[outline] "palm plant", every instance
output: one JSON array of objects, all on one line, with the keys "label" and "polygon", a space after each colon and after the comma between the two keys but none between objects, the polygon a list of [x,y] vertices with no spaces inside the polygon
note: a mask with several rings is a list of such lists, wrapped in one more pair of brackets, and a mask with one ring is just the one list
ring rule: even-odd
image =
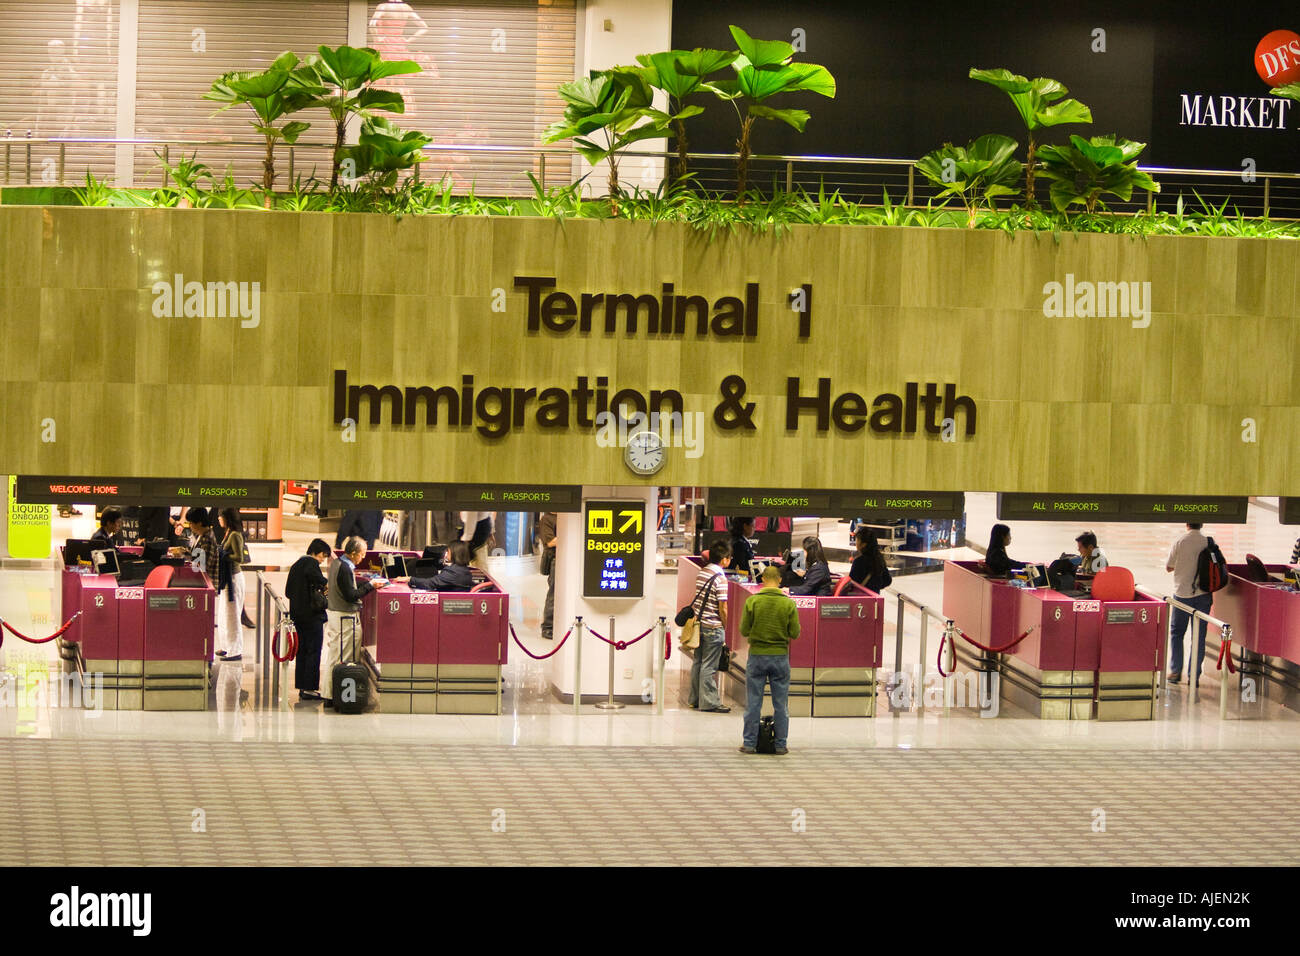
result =
[{"label": "palm plant", "polygon": [[[563,119],[547,128],[543,142],[548,144],[563,139],[572,139],[576,149],[592,167],[607,159],[609,164],[609,195],[613,214],[617,216],[620,191],[618,172],[619,153],[633,142],[663,136],[670,116],[652,108],[653,92],[644,76],[635,69],[623,68],[613,70],[593,71],[589,77],[563,84],[557,90],[567,104]],[[602,143],[590,137],[598,134],[602,139]]]},{"label": "palm plant", "polygon": [[374,88],[375,84],[391,76],[421,72],[419,64],[411,60],[385,61],[374,48],[355,48],[345,45],[337,48],[319,46],[318,55],[309,58],[305,63],[314,73],[323,90],[307,106],[327,109],[334,124],[336,137],[330,189],[337,187],[345,140],[347,123],[354,115],[369,120],[379,111],[402,114],[405,108],[403,97],[398,92]]},{"label": "palm plant", "polygon": [[1013,195],[1023,169],[1022,164],[1012,157],[1019,144],[1009,137],[998,134],[985,134],[963,148],[947,143],[917,161],[916,169],[940,189],[939,198],[958,196],[967,209],[967,228],[975,227],[980,200],[992,207],[997,196]]},{"label": "palm plant", "polygon": [[639,71],[652,88],[665,92],[668,102],[671,127],[677,150],[677,165],[671,177],[678,182],[687,175],[688,161],[688,146],[684,120],[703,111],[698,107],[686,107],[685,99],[703,89],[705,77],[732,63],[739,54],[735,51],[697,48],[691,51],[677,50],[636,56],[641,68],[621,68]]},{"label": "palm plant", "polygon": [[[760,118],[784,122],[801,133],[811,115],[802,109],[778,109],[765,104],[777,94],[808,90],[833,99],[836,91],[835,79],[825,67],[815,64],[791,62],[794,52],[792,45],[784,41],[755,40],[739,27],[732,25],[730,30],[739,48],[739,54],[731,64],[736,74],[736,78],[702,84],[721,98],[731,102],[741,122],[740,137],[737,142],[737,201],[744,203],[747,187],[751,133],[754,120]],[[745,100],[745,110],[743,114],[736,102]]]},{"label": "palm plant", "polygon": [[1137,158],[1147,145],[1112,135],[1096,136],[1087,141],[1076,135],[1070,135],[1070,145],[1044,146],[1039,151],[1043,164],[1042,174],[1053,182],[1050,191],[1053,208],[1063,214],[1070,204],[1083,204],[1088,214],[1094,213],[1102,194],[1112,194],[1127,202],[1136,187],[1159,193],[1160,187],[1147,173],[1137,169]]},{"label": "palm plant", "polygon": [[188,157],[182,156],[175,165],[169,163],[161,151],[154,151],[160,166],[166,171],[170,184],[163,186],[153,192],[154,205],[166,207],[194,208],[200,206],[202,191],[199,183],[206,179],[211,185],[212,177],[210,167],[197,161],[197,152]]},{"label": "palm plant", "polygon": [[1028,148],[1025,166],[1026,190],[1026,205],[1032,209],[1036,204],[1034,185],[1038,144],[1036,136],[1038,129],[1060,125],[1093,122],[1089,107],[1074,99],[1062,99],[1069,90],[1057,80],[1042,77],[1031,80],[1002,68],[986,70],[971,68],[969,77],[995,86],[1009,95],[1028,133]]},{"label": "palm plant", "polygon": [[309,127],[309,123],[296,120],[277,125],[280,121],[310,105],[325,92],[312,71],[301,67],[298,56],[286,50],[264,71],[227,72],[217,79],[203,98],[225,104],[212,115],[239,105],[248,106],[254,116],[249,124],[266,139],[262,187],[268,194],[272,191],[275,177],[274,152],[276,143],[281,140],[291,144]]},{"label": "palm plant", "polygon": [[351,159],[355,166],[357,177],[368,176],[373,187],[380,189],[392,189],[401,171],[412,167],[424,159],[421,149],[432,141],[426,134],[411,130],[403,130],[387,118],[372,116],[364,120],[358,144],[344,147],[339,152],[343,160]]}]

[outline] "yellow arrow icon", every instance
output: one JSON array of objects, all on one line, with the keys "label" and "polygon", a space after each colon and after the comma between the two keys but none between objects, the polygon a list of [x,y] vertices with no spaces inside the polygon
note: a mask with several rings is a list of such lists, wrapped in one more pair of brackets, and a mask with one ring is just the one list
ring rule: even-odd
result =
[{"label": "yellow arrow icon", "polygon": [[639,510],[625,510],[619,512],[619,516],[626,519],[619,529],[621,533],[626,533],[631,527],[635,532],[640,533],[643,529],[643,512]]}]

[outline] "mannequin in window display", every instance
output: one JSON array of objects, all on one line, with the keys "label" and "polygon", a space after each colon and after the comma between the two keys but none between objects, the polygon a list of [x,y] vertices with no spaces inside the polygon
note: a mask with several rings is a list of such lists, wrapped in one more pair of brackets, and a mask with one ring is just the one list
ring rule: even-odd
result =
[{"label": "mannequin in window display", "polygon": [[77,84],[78,74],[67,46],[62,40],[54,39],[47,43],[48,66],[42,71],[39,81],[36,132],[36,136],[50,138],[72,136],[76,130],[78,93]]},{"label": "mannequin in window display", "polygon": [[[414,60],[431,80],[440,79],[434,58],[422,50],[424,43],[416,43],[430,33],[430,27],[408,2],[380,2],[368,25],[369,42],[385,60]],[[399,75],[377,83],[376,87],[396,92],[402,95],[405,103],[405,116],[409,117],[416,111],[413,90],[408,84],[411,75]]]}]

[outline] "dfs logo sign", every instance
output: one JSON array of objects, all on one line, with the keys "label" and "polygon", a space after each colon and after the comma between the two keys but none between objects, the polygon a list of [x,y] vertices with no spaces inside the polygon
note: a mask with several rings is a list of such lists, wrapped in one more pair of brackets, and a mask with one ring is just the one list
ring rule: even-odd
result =
[{"label": "dfs logo sign", "polygon": [[1300,81],[1300,35],[1290,30],[1274,30],[1261,39],[1256,48],[1254,58],[1255,67],[1260,78],[1271,87],[1279,87]]}]

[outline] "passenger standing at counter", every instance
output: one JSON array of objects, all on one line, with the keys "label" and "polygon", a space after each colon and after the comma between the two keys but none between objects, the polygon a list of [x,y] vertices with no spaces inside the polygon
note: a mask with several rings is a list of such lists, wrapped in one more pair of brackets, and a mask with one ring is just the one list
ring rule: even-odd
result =
[{"label": "passenger standing at counter", "polygon": [[[1187,532],[1173,544],[1167,560],[1167,570],[1174,574],[1174,596],[1181,602],[1207,614],[1211,611],[1213,595],[1197,587],[1196,577],[1200,554],[1208,545],[1207,539],[1201,532],[1202,525],[1198,523],[1187,523]],[[1183,638],[1192,615],[1175,605],[1170,620],[1170,669],[1167,680],[1171,683],[1179,683],[1182,675],[1183,661]],[[1207,622],[1196,621],[1196,663],[1194,672],[1189,668],[1189,684],[1198,684],[1204,654]],[[1189,648],[1189,664],[1191,655]]]},{"label": "passenger standing at counter", "polygon": [[872,591],[879,593],[892,584],[892,578],[878,544],[874,531],[866,526],[857,528],[855,536],[857,554],[851,566],[850,575],[852,580]]},{"label": "passenger standing at counter", "polygon": [[[387,582],[382,581],[357,583],[355,573],[357,565],[364,559],[367,550],[364,540],[354,536],[344,541],[344,553],[330,564],[327,576],[327,617],[319,675],[326,688],[332,692],[332,677],[334,666],[341,661],[358,659],[361,639],[360,612],[364,596]],[[334,702],[328,695],[324,700],[326,706],[332,707]]]},{"label": "passenger standing at counter", "polygon": [[409,587],[422,590],[468,592],[473,586],[473,577],[469,567],[469,549],[463,541],[456,541],[447,549],[451,564],[445,564],[432,578],[413,577],[409,578]]},{"label": "passenger standing at counter", "polygon": [[790,677],[789,644],[801,634],[796,603],[784,594],[780,587],[781,573],[775,566],[769,566],[762,574],[763,587],[745,601],[739,632],[750,642],[746,670],[746,703],[740,752],[748,754],[756,753],[762,698],[766,686],[770,683],[774,714],[775,754],[782,755],[787,752],[789,722],[788,699]]},{"label": "passenger standing at counter", "polygon": [[320,700],[320,664],[327,603],[325,570],[332,555],[331,547],[323,539],[317,538],[310,543],[306,554],[292,565],[288,574],[285,590],[290,606],[290,615],[298,635],[299,644],[295,667],[295,684],[301,700]]},{"label": "passenger standing at counter", "polygon": [[122,542],[120,531],[123,523],[121,510],[111,506],[106,508],[101,512],[99,528],[93,533],[90,540],[99,549],[115,550]]},{"label": "passenger standing at counter", "polygon": [[750,563],[754,557],[754,551],[749,539],[754,534],[755,520],[751,517],[738,517],[733,519],[731,529],[731,546],[732,552],[731,569],[747,576],[750,572]]},{"label": "passenger standing at counter", "polygon": [[186,511],[185,520],[189,528],[190,542],[188,546],[171,548],[171,553],[180,556],[188,556],[194,569],[207,574],[213,586],[217,587],[219,583],[220,554],[214,534],[208,524],[208,511],[202,508],[194,507]]},{"label": "passenger standing at counter", "polygon": [[1006,524],[995,524],[992,529],[988,548],[986,554],[985,563],[991,575],[1003,576],[1013,569],[1022,569],[1026,563],[1009,558],[1006,548],[1011,541],[1011,530]]},{"label": "passenger standing at counter", "polygon": [[832,582],[829,567],[820,540],[815,537],[806,537],[803,541],[803,549],[805,553],[805,570],[803,574],[803,582],[791,588],[789,593],[800,595],[829,595],[832,590]]},{"label": "passenger standing at counter", "polygon": [[1079,553],[1082,557],[1082,562],[1077,572],[1082,575],[1094,575],[1109,565],[1108,559],[1098,545],[1096,535],[1091,532],[1086,532],[1075,538]]},{"label": "passenger standing at counter", "polygon": [[716,681],[716,674],[725,641],[725,626],[727,618],[727,581],[724,570],[730,565],[730,545],[724,540],[718,540],[711,545],[708,551],[709,563],[698,572],[693,604],[699,625],[700,641],[694,652],[694,661],[691,671],[688,701],[690,707],[704,712],[727,713],[731,708],[721,704]]},{"label": "passenger standing at counter", "polygon": [[493,512],[461,512],[463,527],[461,540],[467,542],[471,559],[470,563],[482,570],[487,571],[486,558],[493,531]]},{"label": "passenger standing at counter", "polygon": [[548,583],[540,630],[541,638],[553,641],[554,594],[556,569],[556,548],[558,540],[556,514],[552,512],[543,512],[539,521],[539,537],[543,550],[542,560],[546,563]]},{"label": "passenger standing at counter", "polygon": [[242,521],[236,508],[228,507],[220,512],[218,520],[223,533],[221,547],[229,567],[229,579],[221,584],[224,596],[219,593],[217,603],[218,635],[224,638],[223,648],[215,653],[229,662],[242,660],[242,631],[246,591],[245,579],[242,567],[249,560],[242,527]]}]

